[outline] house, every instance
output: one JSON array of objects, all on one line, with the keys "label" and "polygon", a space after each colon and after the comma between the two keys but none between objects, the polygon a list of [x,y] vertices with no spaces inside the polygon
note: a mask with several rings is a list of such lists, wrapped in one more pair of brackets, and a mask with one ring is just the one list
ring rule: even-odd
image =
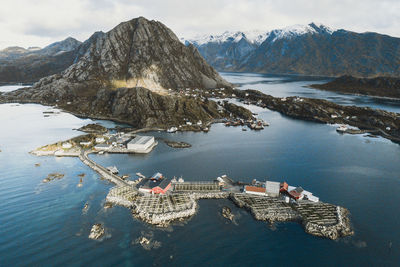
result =
[{"label": "house", "polygon": [[278,197],[280,192],[280,184],[279,182],[267,181],[266,182],[266,194],[269,196],[274,197]]},{"label": "house", "polygon": [[138,153],[148,153],[154,148],[157,143],[155,140],[156,139],[152,136],[137,136],[129,142],[128,141],[127,148],[127,149],[133,152]]},{"label": "house", "polygon": [[138,188],[140,192],[154,194],[165,194],[171,187],[171,180],[167,178],[163,177],[164,176],[160,173],[156,173],[150,178],[145,178],[140,181],[137,185]]},{"label": "house", "polygon": [[280,192],[283,193],[288,191],[288,189],[289,185],[285,182],[284,182],[280,184]]},{"label": "house", "polygon": [[244,189],[244,193],[250,194],[259,195],[265,196],[266,194],[266,188],[262,187],[254,186],[245,186]]},{"label": "house", "polygon": [[303,199],[304,195],[303,193],[304,189],[301,187],[296,187],[295,189],[291,190],[290,191],[291,187],[289,187],[289,196],[293,198],[294,199],[299,200]]},{"label": "house", "polygon": [[105,138],[103,137],[97,137],[95,140],[96,143],[99,144],[104,143],[105,142]]}]

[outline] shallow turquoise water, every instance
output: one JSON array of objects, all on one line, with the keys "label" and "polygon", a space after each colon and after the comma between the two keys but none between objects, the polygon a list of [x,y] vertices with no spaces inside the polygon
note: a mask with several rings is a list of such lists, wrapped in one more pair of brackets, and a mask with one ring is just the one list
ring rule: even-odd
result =
[{"label": "shallow turquoise water", "polygon": [[[58,265],[81,266],[182,265],[240,266],[245,265],[297,265],[352,266],[356,265],[379,266],[396,266],[400,261],[399,201],[400,181],[400,146],[384,139],[337,134],[333,126],[293,120],[277,113],[255,107],[251,108],[272,125],[261,132],[248,131],[244,132],[240,128],[227,128],[219,124],[213,125],[209,133],[153,133],[156,137],[189,142],[193,148],[183,150],[170,148],[161,141],[154,151],[147,155],[92,155],[93,159],[105,165],[116,165],[122,173],[134,174],[139,171],[147,175],[159,171],[168,176],[182,176],[187,180],[208,180],[225,173],[235,179],[246,181],[257,179],[284,180],[293,185],[300,185],[317,195],[323,201],[347,207],[352,214],[355,236],[335,241],[314,237],[305,233],[298,223],[280,223],[273,226],[255,220],[244,210],[238,209],[227,200],[201,200],[198,214],[188,221],[165,229],[154,228],[132,218],[128,209],[117,207],[105,211],[102,207],[107,192],[113,185],[99,179],[98,175],[75,158],[37,157],[26,153],[39,146],[81,134],[73,129],[91,122],[65,113],[44,117],[42,112],[49,108],[38,105],[25,105],[3,104],[0,108],[0,200],[0,266],[53,266]],[[133,243],[143,233],[153,233],[154,239],[161,242],[161,247],[148,251]],[[93,223],[105,223],[108,235],[102,242],[87,239]],[[223,205],[229,205],[236,216],[236,224],[228,223],[219,213]],[[40,182],[48,173],[56,171],[66,174],[65,178],[46,184]],[[76,187],[80,173],[86,173],[82,188]],[[86,215],[81,211],[86,201],[90,207]],[[101,121],[112,128],[113,122]]]}]

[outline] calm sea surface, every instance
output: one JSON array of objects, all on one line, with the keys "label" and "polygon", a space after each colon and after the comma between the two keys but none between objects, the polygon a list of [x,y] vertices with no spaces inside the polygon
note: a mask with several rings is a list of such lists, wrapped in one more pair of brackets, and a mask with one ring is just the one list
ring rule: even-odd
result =
[{"label": "calm sea surface", "polygon": [[[76,158],[37,157],[27,153],[37,147],[82,134],[74,129],[91,122],[63,112],[46,117],[42,112],[52,108],[31,104],[1,104],[0,109],[0,241],[0,266],[122,266],[161,265],[186,266],[190,265],[233,266],[253,265],[304,266],[398,266],[400,262],[400,209],[400,146],[381,138],[337,134],[334,126],[294,120],[268,110],[251,106],[249,107],[272,125],[261,132],[243,131],[239,128],[227,128],[220,124],[213,125],[209,133],[150,133],[159,138],[159,144],[149,155],[92,155],[93,159],[106,166],[116,165],[121,173],[133,176],[137,171],[149,176],[158,170],[168,176],[182,176],[187,180],[210,180],[223,174],[244,181],[271,179],[301,186],[319,196],[322,201],[346,207],[350,210],[355,233],[353,237],[333,241],[308,235],[298,223],[280,223],[273,225],[254,220],[248,212],[237,208],[227,200],[201,200],[198,214],[185,223],[175,224],[166,229],[154,228],[134,219],[127,208],[117,207],[105,211],[102,206],[112,184],[100,180],[99,176]],[[253,88],[275,96],[295,95],[324,98],[342,104],[369,106],[400,112],[400,104],[394,101],[324,92],[302,87],[319,81],[311,81],[307,78],[228,73],[223,73],[224,77],[244,89]],[[144,234],[153,236],[153,240],[161,242],[161,247],[147,251],[132,241]],[[108,235],[101,241],[94,241],[87,238],[93,223],[104,223]],[[192,149],[171,149],[162,142],[162,138],[192,143]],[[235,216],[235,223],[229,223],[219,214],[223,206],[231,207]],[[66,175],[63,179],[44,184],[40,182],[51,172],[60,172]],[[85,174],[82,188],[77,187],[80,172]],[[112,128],[115,123],[107,121],[95,121]],[[86,214],[81,211],[86,202],[90,206]]]}]

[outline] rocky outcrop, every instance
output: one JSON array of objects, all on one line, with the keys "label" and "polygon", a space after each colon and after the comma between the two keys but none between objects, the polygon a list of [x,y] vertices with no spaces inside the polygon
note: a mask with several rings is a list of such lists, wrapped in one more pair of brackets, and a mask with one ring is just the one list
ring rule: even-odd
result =
[{"label": "rocky outcrop", "polygon": [[231,221],[233,221],[234,215],[232,213],[230,208],[228,207],[223,207],[221,213],[223,217]]},{"label": "rocky outcrop", "polygon": [[324,84],[313,84],[309,87],[316,88],[322,90],[333,91],[342,93],[355,94],[367,95],[374,96],[396,98],[400,98],[400,78],[388,77],[362,78],[358,78],[350,76],[343,76]]},{"label": "rocky outcrop", "polygon": [[94,224],[91,229],[89,236],[90,239],[97,240],[103,237],[105,233],[105,230],[103,225],[101,224]]},{"label": "rocky outcrop", "polygon": [[48,105],[56,105],[77,115],[95,118],[109,119],[130,124],[136,127],[163,127],[183,124],[186,120],[207,122],[215,118],[220,118],[226,114],[220,113],[215,102],[200,98],[191,98],[170,93],[182,88],[197,88],[203,90],[208,88],[223,87],[229,88],[230,84],[223,80],[215,70],[208,65],[193,46],[185,47],[177,38],[172,31],[159,22],[149,21],[142,17],[122,23],[107,33],[97,32],[79,47],[79,60],[62,73],[44,78],[30,87],[0,95],[0,102],[30,102]]}]

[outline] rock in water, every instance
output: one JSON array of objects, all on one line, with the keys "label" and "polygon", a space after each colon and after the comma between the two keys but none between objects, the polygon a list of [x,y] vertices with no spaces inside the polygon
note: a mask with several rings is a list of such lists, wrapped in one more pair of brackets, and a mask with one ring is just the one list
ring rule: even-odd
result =
[{"label": "rock in water", "polygon": [[83,116],[112,119],[131,124],[136,127],[143,127],[179,125],[187,118],[192,121],[209,121],[214,118],[219,118],[223,115],[218,112],[218,107],[215,102],[186,97],[177,97],[177,89],[192,88],[206,89],[210,88],[231,87],[200,55],[195,47],[182,44],[173,32],[161,23],[140,17],[120,24],[107,33],[97,32],[93,35],[79,47],[79,60],[60,74],[45,77],[31,87],[0,95],[0,102],[14,101],[39,103],[49,105],[58,105],[64,109]]},{"label": "rock in water", "polygon": [[222,216],[230,220],[231,222],[233,219],[234,215],[232,213],[230,208],[228,207],[223,207],[222,210]]},{"label": "rock in water", "polygon": [[104,226],[103,228],[102,224],[94,224],[92,228],[90,233],[89,236],[90,239],[97,240],[101,238],[104,235],[105,231]]}]

